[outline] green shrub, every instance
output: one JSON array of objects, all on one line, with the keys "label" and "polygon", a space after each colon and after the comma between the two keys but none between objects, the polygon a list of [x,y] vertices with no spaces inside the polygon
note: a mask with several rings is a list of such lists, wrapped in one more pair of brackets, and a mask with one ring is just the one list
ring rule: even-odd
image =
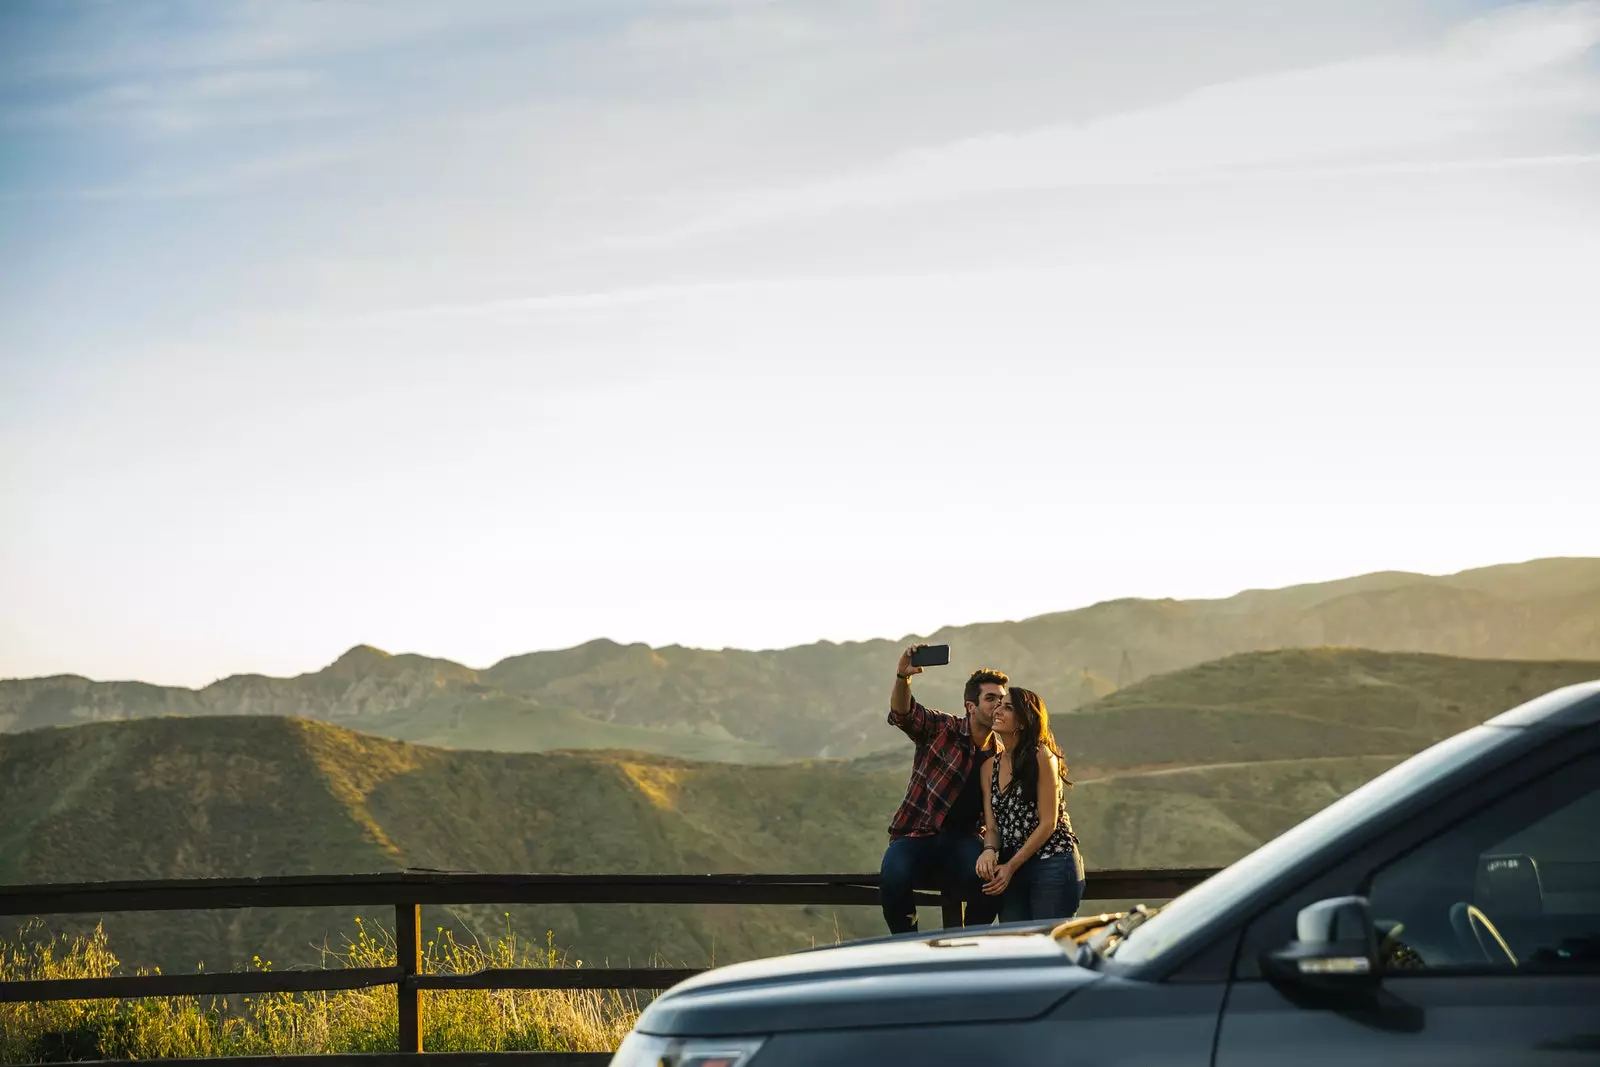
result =
[{"label": "green shrub", "polygon": [[[397,1046],[397,1006],[393,986],[360,990],[219,997],[174,997],[0,1004],[0,1063],[60,1062],[74,1060],[393,1051]],[[470,990],[421,993],[424,1047],[430,1051],[608,1051],[615,1048],[641,1009],[636,993],[608,990]],[[15,941],[0,941],[0,981],[109,977],[121,972],[101,927],[86,937],[51,936],[37,919],[21,929]],[[488,968],[569,966],[548,936],[543,947],[523,944],[509,927],[493,944],[463,944],[442,927],[426,944],[422,970],[434,974],[471,973]],[[344,951],[324,950],[324,967],[390,967],[396,962],[393,934],[357,920],[355,937],[346,939]],[[271,961],[255,959],[256,968],[271,969]]]}]

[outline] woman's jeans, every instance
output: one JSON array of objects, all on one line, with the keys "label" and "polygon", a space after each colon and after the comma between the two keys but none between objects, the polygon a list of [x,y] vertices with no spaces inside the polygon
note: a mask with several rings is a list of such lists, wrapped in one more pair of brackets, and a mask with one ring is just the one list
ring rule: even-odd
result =
[{"label": "woman's jeans", "polygon": [[1083,898],[1086,886],[1081,856],[1075,850],[1044,858],[1033,857],[1016,872],[1002,897],[999,918],[1002,923],[1027,920],[1066,919],[1074,916]]}]

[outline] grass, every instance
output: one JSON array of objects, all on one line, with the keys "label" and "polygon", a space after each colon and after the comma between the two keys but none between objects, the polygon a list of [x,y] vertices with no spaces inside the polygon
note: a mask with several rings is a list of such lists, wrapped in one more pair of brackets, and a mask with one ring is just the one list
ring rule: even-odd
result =
[{"label": "grass", "polygon": [[[394,1051],[397,1047],[397,1010],[394,989],[385,988],[297,994],[64,1001],[0,1004],[0,1064],[93,1060]],[[429,1051],[612,1051],[642,1009],[636,993],[611,990],[472,990],[422,993],[423,1047]],[[36,919],[9,941],[0,941],[0,981],[105,977],[123,972],[102,928],[81,936],[49,934]],[[543,946],[521,942],[508,925],[504,934],[490,944],[463,943],[442,927],[426,945],[423,970],[433,974],[472,973],[486,968],[582,966],[581,960],[568,961],[548,937]],[[396,963],[393,934],[357,918],[355,937],[347,937],[343,951],[324,950],[325,967],[387,967]],[[257,958],[256,968],[271,969],[271,961]]]}]

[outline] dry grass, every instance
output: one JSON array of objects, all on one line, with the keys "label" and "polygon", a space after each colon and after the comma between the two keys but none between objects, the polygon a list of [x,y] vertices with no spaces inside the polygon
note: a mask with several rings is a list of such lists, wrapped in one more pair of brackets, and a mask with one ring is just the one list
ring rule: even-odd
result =
[{"label": "dry grass", "polygon": [[[397,1046],[397,1008],[392,986],[363,990],[218,998],[179,997],[0,1004],[0,1064],[56,1062],[70,1060],[393,1051]],[[615,1048],[642,1008],[637,995],[626,991],[482,990],[423,993],[424,1047],[430,1051],[609,1051]],[[0,981],[101,977],[120,974],[120,965],[101,929],[81,937],[50,936],[36,920],[22,929],[14,941],[0,941]],[[566,967],[569,962],[551,944],[527,946],[509,929],[491,945],[463,944],[442,928],[427,944],[423,962],[426,973],[453,974],[503,967]],[[392,933],[371,929],[359,920],[343,951],[326,950],[325,967],[387,967],[396,963]],[[256,959],[257,968],[271,969],[271,961]]]}]

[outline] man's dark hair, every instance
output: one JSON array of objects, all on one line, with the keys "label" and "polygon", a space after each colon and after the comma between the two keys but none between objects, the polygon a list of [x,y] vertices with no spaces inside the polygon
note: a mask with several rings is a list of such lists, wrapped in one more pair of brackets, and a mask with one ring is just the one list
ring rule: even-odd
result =
[{"label": "man's dark hair", "polygon": [[981,668],[973,672],[966,683],[963,698],[965,703],[978,704],[982,686],[986,684],[993,684],[1004,686],[1009,685],[1009,679],[1005,674],[995,670],[985,668]]}]

